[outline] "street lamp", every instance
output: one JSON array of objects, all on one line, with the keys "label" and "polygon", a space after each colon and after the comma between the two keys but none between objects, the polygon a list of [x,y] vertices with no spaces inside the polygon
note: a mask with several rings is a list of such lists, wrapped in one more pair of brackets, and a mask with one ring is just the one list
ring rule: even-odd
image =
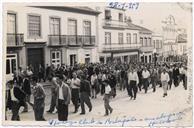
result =
[{"label": "street lamp", "polygon": [[154,60],[154,66],[156,66],[156,49],[153,50]]}]

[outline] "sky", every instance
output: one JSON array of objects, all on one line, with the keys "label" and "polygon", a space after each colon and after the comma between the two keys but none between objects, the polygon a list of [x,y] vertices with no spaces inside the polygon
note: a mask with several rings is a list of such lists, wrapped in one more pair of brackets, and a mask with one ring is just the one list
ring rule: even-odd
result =
[{"label": "sky", "polygon": [[[140,3],[139,6],[140,7],[136,10],[127,10],[127,15],[130,15],[133,21],[133,23],[146,27],[151,30],[157,33],[161,33],[161,29],[163,24],[162,21],[167,17],[170,15],[173,15],[178,28],[185,28],[187,29],[192,28],[192,15],[191,11],[185,10],[180,7],[177,3]],[[187,5],[188,7],[188,4]]]}]

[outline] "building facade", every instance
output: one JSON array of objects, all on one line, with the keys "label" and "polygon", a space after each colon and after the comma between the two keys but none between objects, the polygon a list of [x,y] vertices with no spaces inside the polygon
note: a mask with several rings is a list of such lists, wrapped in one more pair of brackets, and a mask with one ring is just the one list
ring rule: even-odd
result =
[{"label": "building facade", "polygon": [[[167,61],[172,60],[173,56],[176,56],[177,54],[177,45],[176,41],[177,35],[177,24],[175,22],[175,18],[171,15],[170,15],[163,21],[163,25],[162,28],[163,32],[162,34],[164,38],[163,51],[164,58],[167,58],[164,60]],[[168,57],[168,60],[165,60],[167,59]]]},{"label": "building facade", "polygon": [[140,61],[144,63],[152,63],[153,61],[153,52],[154,48],[152,42],[152,31],[151,31],[148,29],[140,26],[136,26],[139,28],[140,42],[141,46],[140,51]]},{"label": "building facade", "polygon": [[72,65],[76,63],[83,63],[96,62],[98,61],[97,48],[98,41],[96,37],[97,33],[97,24],[99,12],[96,11],[87,7],[77,7],[55,6],[19,6],[15,5],[7,4],[4,8],[3,22],[5,26],[4,29],[4,40],[7,45],[6,75],[9,76],[20,66],[24,69],[28,66],[31,65],[36,74],[40,63],[44,68],[47,64],[49,65],[54,64],[55,66],[63,64]]},{"label": "building facade", "polygon": [[137,62],[139,59],[139,50],[140,46],[139,37],[139,28],[132,24],[130,18],[126,17],[125,10],[118,9],[105,7],[101,7],[97,9],[99,9],[101,13],[99,16],[99,46],[98,44],[99,58],[100,62],[105,63],[114,61],[115,62],[127,62],[125,63],[132,62]]},{"label": "building facade", "polygon": [[178,34],[176,40],[176,41],[178,48],[177,47],[178,55],[180,55],[181,56],[186,54],[187,52],[187,43],[188,45],[187,40],[187,34],[186,29],[182,28],[178,29]]},{"label": "building facade", "polygon": [[159,63],[159,61],[163,61],[163,49],[164,51],[163,47],[163,43],[164,41],[163,40],[163,36],[159,34],[153,34],[152,37],[152,42],[154,49],[155,58]]}]

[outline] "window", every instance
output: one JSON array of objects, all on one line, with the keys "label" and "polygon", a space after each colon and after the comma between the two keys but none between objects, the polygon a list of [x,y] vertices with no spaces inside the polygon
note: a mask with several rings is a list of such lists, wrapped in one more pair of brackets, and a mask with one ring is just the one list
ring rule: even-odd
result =
[{"label": "window", "polygon": [[151,42],[151,38],[148,38],[148,46],[152,46]]},{"label": "window", "polygon": [[28,15],[28,32],[30,37],[40,37],[41,35],[41,23],[40,16]]},{"label": "window", "polygon": [[68,34],[71,35],[77,35],[77,21],[72,19],[69,19],[68,22]]},{"label": "window", "polygon": [[154,43],[156,43],[154,39],[153,41],[153,45],[155,49],[156,48],[156,44]]},{"label": "window", "polygon": [[119,21],[122,22],[123,22],[123,14],[121,13],[119,13]]},{"label": "window", "polygon": [[91,22],[89,21],[84,21],[83,23],[83,27],[84,35],[91,35]]},{"label": "window", "polygon": [[186,45],[184,45],[183,48],[183,53],[187,52],[186,51]]},{"label": "window", "polygon": [[77,59],[76,54],[72,54],[71,56],[70,54],[70,66],[74,66],[76,63],[76,57]]},{"label": "window", "polygon": [[133,43],[137,44],[137,34],[135,34],[137,33],[133,34]]},{"label": "window", "polygon": [[130,44],[131,44],[131,34],[129,33],[127,33],[127,43]]},{"label": "window", "polygon": [[6,61],[6,74],[10,74],[11,70],[10,72],[11,69],[10,68],[10,60],[8,58]]},{"label": "window", "polygon": [[159,44],[159,40],[156,40],[156,48],[158,49],[160,47]]},{"label": "window", "polygon": [[140,42],[143,47],[143,38],[141,36],[140,41]]},{"label": "window", "polygon": [[123,33],[118,33],[118,40],[119,44],[123,44]]},{"label": "window", "polygon": [[13,74],[17,69],[17,55],[15,54],[7,54],[6,63],[6,75],[12,76]]},{"label": "window", "polygon": [[111,33],[109,32],[105,32],[105,44],[111,44]]},{"label": "window", "polygon": [[162,40],[160,40],[160,47],[158,48],[162,48]]},{"label": "window", "polygon": [[145,39],[145,45],[143,46],[147,46],[147,38],[143,38]]},{"label": "window", "polygon": [[60,35],[60,18],[50,18],[50,34],[53,35]]},{"label": "window", "polygon": [[16,33],[16,14],[8,13],[7,16],[7,33]]},{"label": "window", "polygon": [[58,66],[56,65],[61,65],[61,51],[51,51],[51,63],[56,67]]},{"label": "window", "polygon": [[111,11],[109,10],[105,10],[105,18],[106,20],[110,20],[111,18]]}]

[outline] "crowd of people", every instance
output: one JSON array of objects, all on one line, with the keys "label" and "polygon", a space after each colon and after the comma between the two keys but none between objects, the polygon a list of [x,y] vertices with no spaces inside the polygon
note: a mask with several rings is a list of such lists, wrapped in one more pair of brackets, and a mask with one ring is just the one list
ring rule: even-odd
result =
[{"label": "crowd of people", "polygon": [[[6,110],[9,109],[12,111],[12,116],[11,120],[20,120],[19,113],[20,107],[24,106],[23,112],[28,112],[28,105],[32,106],[34,111],[35,119],[37,121],[45,121],[44,115],[45,101],[46,96],[44,88],[41,82],[50,82],[51,93],[50,108],[46,111],[49,113],[53,113],[56,108],[58,115],[58,121],[64,121],[68,120],[69,108],[70,101],[72,101],[74,108],[74,113],[78,113],[79,107],[81,107],[81,111],[80,115],[84,115],[86,113],[85,104],[86,104],[90,113],[93,109],[91,100],[95,100],[99,95],[103,96],[105,112],[105,116],[112,114],[113,110],[109,103],[111,99],[117,97],[117,91],[119,90],[123,92],[126,90],[131,100],[136,100],[137,96],[137,92],[140,92],[144,90],[144,93],[147,93],[149,88],[153,89],[153,93],[157,91],[157,86],[163,88],[163,97],[167,97],[167,91],[171,89],[173,84],[176,88],[182,80],[185,91],[187,88],[187,69],[186,64],[180,63],[174,63],[176,64],[168,63],[155,64],[133,63],[110,63],[106,64],[98,63],[91,63],[87,64],[76,64],[73,66],[68,66],[64,64],[55,66],[51,65],[52,66],[47,65],[45,69],[43,66],[39,65],[38,73],[34,73],[32,67],[28,66],[25,71],[20,67],[18,71],[14,75],[13,80],[7,82],[6,101]],[[33,93],[34,101],[35,102],[31,103],[30,98]]]}]

